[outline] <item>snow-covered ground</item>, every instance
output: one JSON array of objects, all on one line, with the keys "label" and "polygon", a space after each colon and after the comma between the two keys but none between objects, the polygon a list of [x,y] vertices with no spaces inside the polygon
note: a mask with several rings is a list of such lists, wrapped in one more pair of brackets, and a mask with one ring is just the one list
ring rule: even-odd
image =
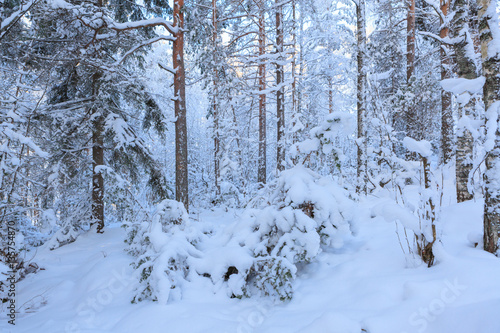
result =
[{"label": "snow-covered ground", "polygon": [[[500,332],[498,312],[500,308],[500,259],[474,246],[482,230],[482,202],[468,202],[444,207],[441,218],[442,242],[436,249],[439,262],[429,269],[424,265],[415,265],[404,255],[397,237],[395,224],[371,215],[371,207],[377,204],[377,200],[372,199],[360,205],[356,226],[356,236],[340,250],[320,253],[316,261],[303,268],[294,283],[295,293],[293,301],[276,304],[266,298],[230,299],[222,293],[213,294],[210,288],[194,285],[183,293],[183,300],[164,305],[148,301],[131,305],[134,282],[132,278],[131,258],[124,250],[125,231],[117,225],[106,229],[104,235],[84,234],[76,242],[52,251],[40,247],[32,260],[45,269],[29,276],[18,284],[17,307],[20,311],[14,328],[5,320],[5,313],[1,314],[0,332],[118,332],[218,332],[271,332],[402,333],[420,332],[489,333]],[[192,216],[199,223],[223,224],[232,222],[237,211],[200,211]],[[404,248],[404,237],[399,229]]]}]

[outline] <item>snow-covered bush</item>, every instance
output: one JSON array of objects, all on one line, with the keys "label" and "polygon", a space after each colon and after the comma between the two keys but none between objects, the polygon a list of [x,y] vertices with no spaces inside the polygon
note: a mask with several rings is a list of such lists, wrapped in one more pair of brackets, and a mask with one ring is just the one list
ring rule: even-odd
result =
[{"label": "snow-covered bush", "polygon": [[[394,191],[396,202],[390,200],[374,207],[371,212],[374,216],[378,215],[390,222],[395,222],[397,227],[399,222],[403,227],[405,240],[402,240],[399,231],[396,231],[401,247],[409,262],[414,263],[417,256],[430,267],[436,262],[433,250],[435,243],[440,241],[437,223],[439,219],[440,207],[443,186],[437,181],[434,173],[443,173],[442,169],[432,168],[430,160],[432,153],[432,146],[430,142],[424,140],[418,141],[405,136],[403,143],[407,150],[418,155],[421,161],[406,164],[404,171],[416,180],[417,185],[405,187],[401,183],[403,179],[393,181],[393,185],[397,186],[399,191]],[[407,253],[402,245],[407,244]]]},{"label": "snow-covered bush", "polygon": [[217,249],[206,252],[210,259],[200,258],[193,262],[198,274],[209,277],[216,286],[226,286],[227,294],[232,297],[248,297],[254,295],[266,295],[283,301],[293,298],[293,282],[300,266],[313,260],[322,251],[322,247],[332,247],[339,248],[343,245],[345,238],[351,234],[349,222],[353,209],[351,200],[347,198],[347,193],[330,179],[319,175],[301,165],[282,172],[281,176],[267,187],[261,190],[260,195],[250,202],[247,208],[231,228],[224,230],[218,241],[211,242]]},{"label": "snow-covered bush", "polygon": [[354,123],[351,114],[344,112],[334,112],[326,116],[325,120],[315,127],[310,130],[307,138],[292,145],[290,149],[291,156],[299,162],[315,170],[320,171],[323,169],[324,173],[335,173],[341,170],[341,166],[345,159],[342,149],[339,149],[338,142],[347,138],[352,132],[354,128]]},{"label": "snow-covered bush", "polygon": [[255,200],[253,209],[249,209],[242,218],[246,222],[247,234],[240,233],[240,241],[251,250],[256,259],[253,269],[253,285],[265,295],[274,295],[283,300],[291,298],[293,290],[291,284],[297,271],[297,265],[312,261],[322,251],[322,246],[338,248],[342,247],[345,239],[351,234],[349,222],[352,218],[352,203],[346,192],[333,182],[330,178],[321,176],[302,166],[297,166],[283,172],[276,182],[270,185],[267,191],[263,191],[264,196]]},{"label": "snow-covered bush", "polygon": [[158,205],[151,221],[145,221],[141,223],[130,225],[127,242],[129,246],[128,252],[135,257],[133,265],[136,270],[139,283],[133,302],[137,302],[148,299],[162,303],[181,298],[181,286],[188,278],[191,273],[189,260],[200,256],[202,254],[195,247],[201,236],[190,226],[189,217],[182,203],[167,199]]},{"label": "snow-covered bush", "polygon": [[293,281],[303,265],[314,260],[324,247],[340,248],[351,234],[349,222],[355,209],[345,190],[336,185],[330,178],[323,177],[301,165],[281,173],[280,177],[260,191],[259,195],[251,201],[241,215],[228,225],[206,226],[189,222],[189,217],[181,204],[170,200],[163,201],[157,208],[152,221],[133,225],[129,232],[129,253],[136,257],[134,263],[140,284],[134,301],[149,299],[163,302],[180,297],[182,288],[201,279],[209,279],[213,287],[213,292],[224,292],[230,297],[239,298],[257,295],[267,296],[284,301],[293,297]]}]

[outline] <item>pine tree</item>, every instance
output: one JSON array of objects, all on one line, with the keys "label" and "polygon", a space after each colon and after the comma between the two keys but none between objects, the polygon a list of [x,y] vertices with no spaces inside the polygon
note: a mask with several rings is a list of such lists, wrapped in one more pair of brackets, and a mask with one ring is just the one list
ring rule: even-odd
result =
[{"label": "pine tree", "polygon": [[175,124],[176,138],[176,200],[183,203],[187,211],[189,206],[188,191],[188,162],[186,112],[185,79],[184,56],[184,0],[174,0],[173,17],[173,21],[175,29],[174,34],[175,39],[173,45],[173,54],[174,77],[174,92],[175,114],[176,120]]},{"label": "pine tree", "polygon": [[257,181],[262,184],[265,184],[267,179],[267,128],[266,121],[267,117],[266,112],[266,63],[265,59],[266,53],[266,27],[265,12],[266,8],[264,0],[260,0],[257,4],[258,10],[258,56],[257,60],[258,64],[258,79],[259,101],[259,113],[258,117],[259,131],[258,165],[258,172]]},{"label": "pine tree", "polygon": [[[51,68],[51,79],[48,83],[48,103],[52,112],[39,116],[48,135],[53,135],[50,145],[52,153],[51,164],[62,175],[59,185],[54,185],[51,190],[57,193],[54,197],[61,198],[59,208],[63,217],[70,208],[65,201],[72,197],[83,205],[81,213],[89,217],[75,220],[97,224],[97,231],[102,232],[104,221],[105,180],[103,175],[110,166],[135,178],[138,172],[138,165],[142,165],[149,175],[149,182],[160,198],[164,198],[168,191],[163,173],[144,142],[138,135],[138,128],[128,106],[135,106],[144,116],[145,128],[153,126],[160,132],[164,130],[162,113],[155,101],[144,89],[144,85],[131,70],[137,55],[149,45],[161,40],[174,40],[170,35],[156,36],[150,29],[156,26],[163,26],[169,33],[174,31],[172,25],[164,19],[145,20],[141,11],[116,2],[112,11],[102,2],[84,4],[77,3],[64,6],[40,4],[32,12],[32,28],[36,44],[31,55],[42,69]],[[84,185],[87,178],[92,185],[91,199],[87,202],[81,194],[87,190]],[[73,30],[64,30],[58,23],[71,22]],[[132,17],[139,19],[132,24],[120,21]],[[68,228],[75,228],[72,221],[64,232],[68,234]],[[83,165],[92,165],[91,172]],[[89,143],[92,154],[88,155]],[[64,47],[57,47],[60,42]]]},{"label": "pine tree", "polygon": [[[409,0],[407,3],[407,15],[406,24],[407,22],[406,31],[407,32],[406,39],[406,79],[407,91],[411,92],[414,88],[415,74],[415,49],[416,27],[416,7],[415,0]],[[414,139],[419,140],[420,136],[418,132],[417,123],[417,110],[414,101],[410,101],[405,107],[404,123],[405,127],[405,135]],[[407,151],[407,159],[416,159],[416,155]]]}]

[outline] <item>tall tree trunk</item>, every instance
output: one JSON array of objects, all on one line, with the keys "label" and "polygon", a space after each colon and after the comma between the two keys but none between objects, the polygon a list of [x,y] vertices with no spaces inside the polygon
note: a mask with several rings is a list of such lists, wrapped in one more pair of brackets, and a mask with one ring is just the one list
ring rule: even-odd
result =
[{"label": "tall tree trunk", "polygon": [[[474,46],[470,35],[469,22],[469,0],[455,0],[452,10],[454,13],[451,23],[453,38],[457,40],[454,44],[455,56],[458,68],[457,73],[459,78],[472,79],[476,79],[478,76],[476,65],[474,59],[470,56],[474,51]],[[456,167],[455,171],[456,175],[456,182],[457,202],[461,202],[472,199],[472,195],[468,190],[468,183],[469,175],[472,169],[473,138],[470,131],[465,128],[459,128],[457,132]],[[459,118],[468,117],[474,114],[475,104],[475,98],[470,98],[466,104],[458,103]]]},{"label": "tall tree trunk", "polygon": [[174,36],[176,38],[173,44],[173,66],[175,70],[174,79],[174,85],[175,115],[176,119],[175,126],[176,158],[176,200],[183,203],[186,209],[189,210],[188,189],[188,161],[187,138],[186,112],[185,89],[184,48],[184,8],[184,0],[174,0],[173,17],[173,22],[176,29]]},{"label": "tall tree trunk", "polygon": [[283,29],[283,9],[280,0],[276,0],[276,51],[278,56],[276,66],[276,77],[277,91],[276,95],[277,101],[277,119],[278,117],[277,126],[277,170],[282,172],[285,168],[285,115],[284,92],[284,73],[282,61],[283,61],[284,42]]},{"label": "tall tree trunk", "polygon": [[485,186],[484,229],[484,249],[489,252],[498,254],[500,230],[500,132],[498,124],[500,109],[500,55],[495,44],[500,42],[493,39],[493,36],[497,37],[500,32],[498,26],[498,18],[496,12],[496,0],[478,0],[479,14],[479,21],[483,74],[486,78],[483,90],[483,96],[487,119],[487,135],[488,141],[487,146],[488,151],[486,159]]},{"label": "tall tree trunk", "polygon": [[266,44],[265,35],[265,1],[261,0],[259,3],[259,17],[258,22],[259,26],[258,43],[258,68],[259,102],[259,139],[258,162],[258,182],[262,184],[266,184],[266,173],[267,175],[266,166],[266,96],[265,92],[266,86],[266,72],[264,55],[265,57],[265,42]]},{"label": "tall tree trunk", "polygon": [[[292,40],[293,56],[291,65],[292,87],[292,113],[293,115],[297,114],[297,94],[296,90],[297,84],[296,71],[297,45],[297,39],[296,8],[296,0],[292,0],[292,18],[293,22],[292,33]],[[295,140],[292,142],[295,143]],[[296,124],[291,124],[294,125]]]},{"label": "tall tree trunk", "polygon": [[415,0],[408,0],[407,23],[407,48],[406,52],[407,64],[406,68],[407,70],[407,82],[409,85],[412,75],[413,77],[415,67],[414,63],[415,59],[415,31],[416,27],[415,22],[416,17],[415,14]]},{"label": "tall tree trunk", "polygon": [[221,193],[221,190],[219,182],[220,178],[220,146],[219,123],[218,105],[217,101],[218,95],[218,73],[217,64],[218,60],[217,55],[217,13],[216,0],[212,0],[212,15],[213,33],[212,37],[213,41],[213,62],[214,60],[213,94],[212,109],[214,125],[214,173],[215,183],[216,197],[219,197]]},{"label": "tall tree trunk", "polygon": [[[299,21],[298,34],[299,32],[298,41],[299,52],[298,67],[296,92],[297,92],[296,114],[300,115],[302,111],[302,101],[303,97],[302,90],[302,83],[305,77],[304,73],[305,69],[304,58],[305,49],[304,42],[304,37],[303,35],[305,22],[304,21],[304,15],[300,14],[304,7],[304,0],[299,0]],[[306,123],[305,126],[308,127],[308,123]]]},{"label": "tall tree trunk", "polygon": [[[442,119],[441,131],[442,161],[444,165],[452,161],[453,153],[453,140],[454,136],[453,129],[453,115],[451,105],[451,93],[442,89],[441,92],[441,121]],[[441,80],[448,79],[450,76],[450,65],[451,63],[450,58],[447,53],[447,47],[443,43],[440,50],[441,64]],[[448,37],[449,31],[448,25],[443,20],[441,16],[440,21],[441,26],[440,33],[440,37],[443,39]],[[449,8],[451,0],[440,0],[440,6],[442,14],[445,18],[448,14]]]},{"label": "tall tree trunk", "polygon": [[[92,197],[91,212],[92,224],[97,224],[97,232],[102,234],[104,226],[104,181],[102,173],[97,168],[104,165],[104,146],[103,142],[104,118],[100,111],[95,106],[92,110],[93,121],[92,144],[92,153],[93,163],[92,168],[93,172],[92,179]],[[92,95],[97,97],[99,90],[99,82],[101,75],[97,73],[92,76]]]},{"label": "tall tree trunk", "polygon": [[[410,92],[412,89],[413,77],[415,69],[415,39],[416,31],[415,0],[407,0],[408,5],[407,14],[407,35],[406,54],[407,62],[406,66],[407,74],[407,87]],[[404,119],[405,132],[406,136],[419,140],[420,136],[416,125],[417,121],[416,108],[412,100],[411,102],[407,101]],[[418,160],[417,154],[407,151],[406,156],[406,160]]]},{"label": "tall tree trunk", "polygon": [[357,19],[357,48],[358,46],[357,58],[357,140],[357,193],[366,193],[367,188],[367,165],[366,148],[367,142],[365,125],[366,113],[366,76],[365,61],[366,45],[365,0],[358,0],[356,9]]},{"label": "tall tree trunk", "polygon": [[333,78],[331,77],[329,77],[328,80],[329,87],[328,92],[329,108],[329,112],[330,114],[333,113],[334,104],[333,103]]}]

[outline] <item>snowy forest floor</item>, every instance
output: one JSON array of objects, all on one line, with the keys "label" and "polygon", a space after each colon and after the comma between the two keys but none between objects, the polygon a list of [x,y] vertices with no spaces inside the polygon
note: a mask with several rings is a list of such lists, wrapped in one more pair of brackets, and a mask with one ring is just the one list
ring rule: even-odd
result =
[{"label": "snowy forest floor", "polygon": [[[43,270],[29,276],[18,284],[17,307],[20,311],[13,330],[2,317],[0,324],[0,332],[120,332],[218,332],[319,332],[354,333],[430,332],[481,333],[500,332],[498,313],[500,306],[500,289],[498,283],[500,272],[500,260],[472,244],[482,231],[482,202],[467,202],[444,207],[441,215],[442,245],[437,247],[439,262],[429,269],[424,265],[412,265],[402,252],[396,233],[396,225],[370,215],[370,208],[382,199],[371,199],[361,203],[356,225],[356,236],[340,250],[325,252],[301,270],[294,284],[295,294],[291,302],[276,304],[266,298],[232,299],[201,287],[183,291],[183,300],[166,305],[150,302],[131,304],[133,289],[131,258],[124,250],[125,231],[117,225],[108,227],[103,235],[90,233],[82,235],[76,242],[51,251],[43,247],[39,248],[33,259]],[[197,223],[229,224],[240,211],[204,210],[190,215]]]}]

